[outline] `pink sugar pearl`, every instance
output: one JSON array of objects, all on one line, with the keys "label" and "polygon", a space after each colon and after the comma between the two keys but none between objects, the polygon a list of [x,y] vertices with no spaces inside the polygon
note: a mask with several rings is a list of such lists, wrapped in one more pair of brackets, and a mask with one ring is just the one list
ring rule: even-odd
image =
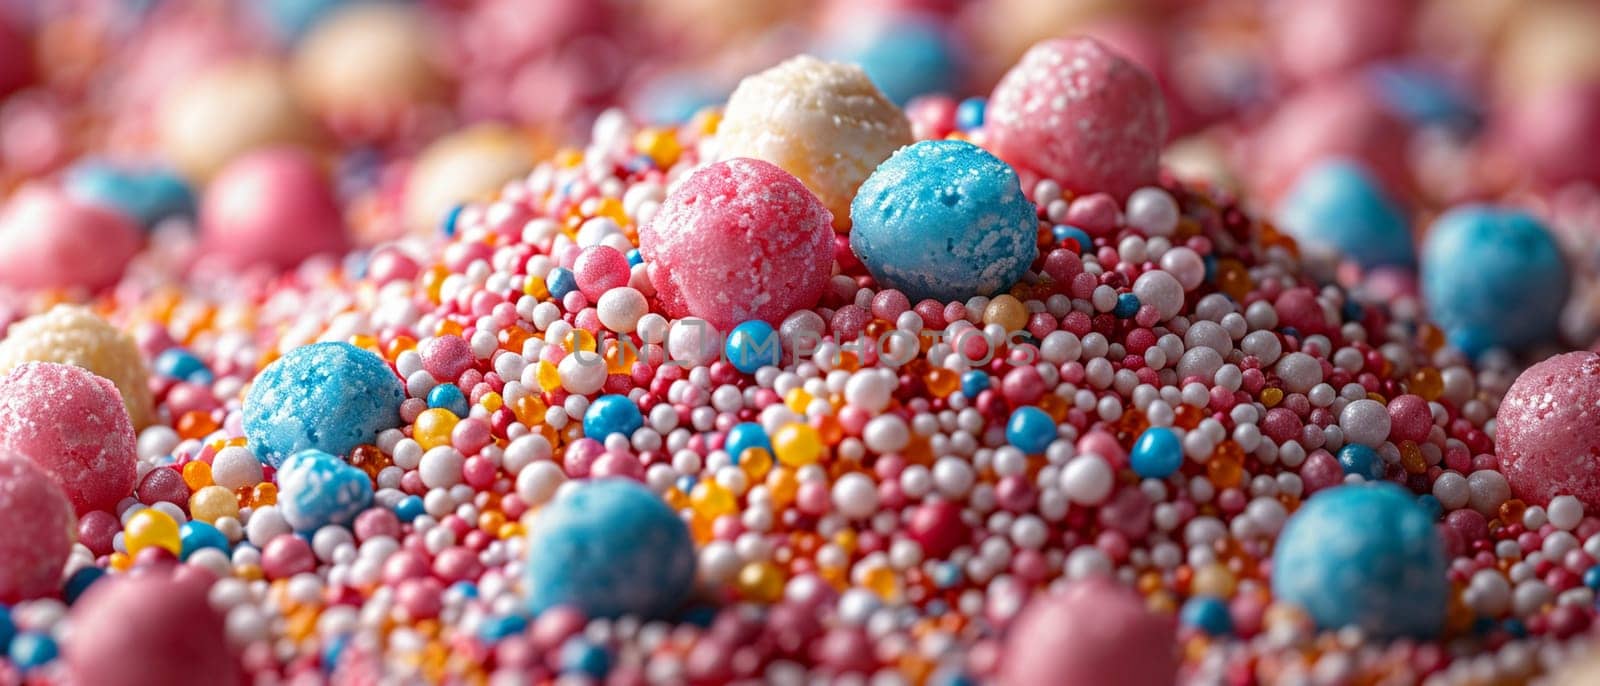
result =
[{"label": "pink sugar pearl", "polygon": [[723,332],[745,321],[760,319],[777,326],[789,313],[813,306],[821,296],[831,271],[833,248],[832,215],[798,179],[769,162],[738,157],[697,170],[667,198],[651,222],[640,231],[641,250],[660,303],[671,317],[699,316]]},{"label": "pink sugar pearl", "polygon": [[74,683],[137,686],[228,686],[241,683],[239,664],[226,639],[223,617],[206,601],[209,584],[204,578],[155,571],[136,575],[114,575],[92,586],[82,599],[72,606],[70,617],[74,628],[72,640],[63,643],[63,657]]},{"label": "pink sugar pearl", "polygon": [[999,682],[1013,686],[1044,686],[1058,684],[1121,684],[1125,686],[1168,686],[1176,682],[1178,662],[1174,648],[1175,630],[1170,621],[1151,613],[1138,593],[1108,580],[1093,578],[1072,583],[1061,593],[1037,594],[1008,629],[1004,656],[1000,663]]},{"label": "pink sugar pearl", "polygon": [[279,269],[291,267],[314,255],[343,253],[349,246],[341,214],[329,179],[309,153],[293,147],[261,150],[230,163],[208,186],[201,204],[200,218],[207,259],[218,259],[231,266],[264,265]]},{"label": "pink sugar pearl", "polygon": [[1386,408],[1391,420],[1390,439],[1396,441],[1407,440],[1419,443],[1426,439],[1433,425],[1433,416],[1427,400],[1414,394],[1405,394],[1392,399]]},{"label": "pink sugar pearl", "polygon": [[986,129],[990,148],[1003,159],[1050,176],[1069,190],[1081,193],[1106,192],[1120,198],[1156,180],[1160,149],[1167,136],[1167,119],[1163,97],[1154,78],[1142,68],[1091,38],[1064,38],[1037,43],[998,83],[988,102]]},{"label": "pink sugar pearl", "polygon": [[454,382],[473,364],[474,357],[469,343],[461,337],[453,334],[425,340],[420,344],[418,350],[423,362],[423,368],[439,382]]},{"label": "pink sugar pearl", "polygon": [[1600,507],[1600,354],[1580,351],[1560,354],[1540,362],[1521,373],[1506,394],[1497,412],[1496,452],[1500,465],[1516,496],[1531,505],[1546,505],[1555,495],[1572,494],[1590,508]]},{"label": "pink sugar pearl", "polygon": [[23,289],[105,288],[117,282],[129,262],[138,250],[142,239],[138,228],[121,215],[104,208],[79,202],[56,189],[31,184],[19,191],[0,209],[0,285]]},{"label": "pink sugar pearl", "polygon": [[47,473],[32,462],[0,451],[0,530],[6,533],[0,537],[0,602],[9,603],[49,595],[58,589],[62,570],[72,546],[74,521],[71,505],[60,487]]},{"label": "pink sugar pearl", "polygon": [[136,476],[136,440],[130,418],[114,383],[76,366],[52,363],[26,363],[0,379],[0,448],[31,460],[58,481],[79,515],[94,510],[110,510],[133,490]]},{"label": "pink sugar pearl", "polygon": [[627,285],[631,274],[627,259],[621,252],[611,247],[602,245],[585,248],[578,256],[573,266],[573,270],[580,292],[592,301],[597,301],[602,294],[611,289]]}]

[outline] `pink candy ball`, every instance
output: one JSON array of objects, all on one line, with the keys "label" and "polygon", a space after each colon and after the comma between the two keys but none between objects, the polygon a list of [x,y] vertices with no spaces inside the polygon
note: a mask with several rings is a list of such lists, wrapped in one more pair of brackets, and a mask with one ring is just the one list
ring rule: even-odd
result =
[{"label": "pink candy ball", "polygon": [[1536,177],[1554,186],[1572,182],[1600,182],[1600,160],[1588,150],[1587,143],[1600,139],[1600,83],[1549,88],[1525,99],[1517,99],[1504,117],[1495,120],[1500,126],[1497,135],[1504,151],[1522,165],[1527,165]]},{"label": "pink candy ball", "polygon": [[241,683],[239,664],[227,643],[223,618],[207,602],[208,585],[203,578],[154,571],[135,575],[114,575],[94,585],[72,608],[70,616],[74,630],[72,640],[63,643],[63,657],[74,683],[132,686],[225,686]]},{"label": "pink candy ball", "polygon": [[142,239],[139,229],[123,216],[108,209],[79,202],[56,189],[34,185],[23,188],[0,208],[0,268],[0,285],[23,289],[66,289],[79,287],[97,290],[115,284],[140,246]]},{"label": "pink candy ball", "polygon": [[218,259],[231,266],[264,265],[279,269],[292,267],[314,255],[343,253],[349,246],[341,214],[330,181],[313,157],[299,148],[287,147],[257,151],[231,163],[208,186],[201,205],[201,222],[207,259]]},{"label": "pink candy ball", "polygon": [[737,157],[697,170],[667,198],[652,221],[640,231],[641,250],[662,308],[672,317],[700,316],[719,330],[727,331],[746,320],[760,319],[777,326],[789,313],[813,306],[821,296],[831,271],[833,248],[832,215],[798,179],[769,162]]},{"label": "pink candy ball", "polygon": [[585,248],[578,256],[573,268],[576,281],[581,293],[592,301],[597,301],[602,294],[611,289],[627,285],[630,275],[630,266],[625,256],[614,248],[602,245]]},{"label": "pink candy ball", "polygon": [[453,335],[445,335],[422,341],[417,350],[422,359],[424,369],[439,382],[453,382],[460,378],[461,374],[471,367],[475,359],[469,343],[461,336]]},{"label": "pink candy ball", "polygon": [[1006,161],[1041,173],[1061,183],[1064,188],[1078,193],[1107,192],[1120,198],[1156,180],[1159,155],[1167,133],[1167,118],[1163,97],[1154,78],[1142,68],[1091,38],[1064,38],[1037,43],[999,82],[990,97],[985,121],[989,147]]},{"label": "pink candy ball", "polygon": [[79,515],[95,510],[110,510],[134,489],[136,474],[136,438],[126,409],[115,384],[79,367],[53,363],[25,363],[0,379],[0,449],[32,460],[59,483]]},{"label": "pink candy ball", "polygon": [[1531,505],[1546,505],[1555,495],[1572,494],[1590,508],[1600,507],[1600,354],[1580,351],[1560,354],[1540,362],[1521,373],[1506,394],[1497,412],[1496,450],[1500,465],[1516,496]]},{"label": "pink candy ball", "polygon": [[1014,686],[1045,686],[1059,684],[1120,684],[1124,686],[1167,686],[1176,683],[1178,665],[1172,621],[1152,614],[1138,593],[1106,579],[1093,578],[1071,583],[1063,592],[1036,595],[1008,629],[1004,657],[1000,660],[998,682]]},{"label": "pink candy ball", "polygon": [[74,519],[71,505],[59,485],[43,470],[33,463],[0,450],[0,527],[5,533],[0,539],[0,602],[11,603],[52,594],[60,587],[60,576],[73,544]]}]

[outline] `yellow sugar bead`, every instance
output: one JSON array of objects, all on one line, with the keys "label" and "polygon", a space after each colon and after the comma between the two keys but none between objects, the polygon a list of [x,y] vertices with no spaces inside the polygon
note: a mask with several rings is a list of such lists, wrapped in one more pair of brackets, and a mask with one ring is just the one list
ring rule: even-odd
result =
[{"label": "yellow sugar bead", "polygon": [[1007,294],[1002,294],[997,296],[989,302],[984,311],[983,318],[985,324],[1000,324],[1009,332],[1023,330],[1027,323],[1028,315],[1026,307],[1014,296]]},{"label": "yellow sugar bead", "polygon": [[883,565],[876,565],[864,572],[862,579],[862,585],[882,598],[887,602],[898,602],[901,590],[899,580],[895,572],[890,567]]},{"label": "yellow sugar bead", "polygon": [[547,392],[553,391],[561,387],[561,382],[558,366],[548,360],[540,360],[537,373],[537,380],[541,389]]},{"label": "yellow sugar bead", "polygon": [[435,336],[440,337],[450,335],[460,336],[463,332],[463,328],[461,324],[451,319],[444,319],[439,321],[435,328]]},{"label": "yellow sugar bead", "polygon": [[500,409],[503,405],[503,398],[499,393],[493,392],[489,392],[481,398],[479,404],[491,413]]},{"label": "yellow sugar bead", "polygon": [[743,566],[736,577],[736,588],[742,598],[751,602],[766,603],[774,603],[782,598],[785,584],[784,574],[774,563],[763,561],[750,563]]},{"label": "yellow sugar bead", "polygon": [[771,453],[763,447],[752,447],[744,450],[738,458],[738,465],[750,478],[758,480],[764,478],[773,465],[773,459]]},{"label": "yellow sugar bead", "polygon": [[451,441],[450,437],[453,430],[459,422],[459,418],[447,409],[439,408],[434,408],[424,411],[418,416],[413,428],[413,437],[425,451],[437,447],[450,445]]},{"label": "yellow sugar bead", "polygon": [[722,516],[735,514],[737,510],[737,499],[729,489],[712,479],[703,479],[696,484],[692,490],[689,497],[691,506],[697,515],[710,521]]},{"label": "yellow sugar bead", "polygon": [[234,493],[225,487],[212,485],[200,489],[190,496],[189,509],[193,518],[208,523],[213,523],[222,517],[237,517],[239,513],[239,503]]},{"label": "yellow sugar bead", "polygon": [[794,470],[787,467],[780,467],[770,472],[767,478],[766,483],[773,505],[779,508],[785,507],[793,501],[797,493],[798,487],[798,480]]},{"label": "yellow sugar bead", "polygon": [[520,397],[513,403],[512,410],[518,421],[527,427],[533,427],[543,423],[548,407],[540,398],[532,395],[525,395]]},{"label": "yellow sugar bead", "polygon": [[1282,390],[1275,388],[1267,388],[1262,391],[1261,395],[1261,399],[1265,407],[1272,408],[1282,401],[1283,397]]},{"label": "yellow sugar bead", "polygon": [[786,406],[796,413],[804,415],[806,411],[806,406],[813,400],[813,396],[801,388],[793,388],[785,396],[784,401]]},{"label": "yellow sugar bead", "polygon": [[782,427],[771,437],[778,461],[786,466],[799,467],[818,462],[826,451],[826,447],[819,432],[808,424],[792,423]]},{"label": "yellow sugar bead", "polygon": [[182,477],[191,492],[198,491],[213,484],[211,469],[209,464],[199,460],[194,460],[185,465],[182,470]]},{"label": "yellow sugar bead", "polygon": [[534,275],[529,275],[526,279],[523,288],[524,293],[537,299],[543,300],[550,295],[546,284],[544,278]]},{"label": "yellow sugar bead", "polygon": [[1233,573],[1225,566],[1220,564],[1209,564],[1196,570],[1191,581],[1191,590],[1192,594],[1226,599],[1232,597],[1236,589],[1236,579]]},{"label": "yellow sugar bead", "polygon": [[132,567],[132,558],[126,554],[118,552],[113,552],[110,557],[110,566],[113,570],[120,571],[126,571]]},{"label": "yellow sugar bead", "polygon": [[181,543],[179,525],[172,517],[151,507],[139,511],[129,518],[124,530],[124,541],[129,557],[136,557],[140,551],[148,547],[157,547],[165,549],[177,556],[181,551]]},{"label": "yellow sugar bead", "polygon": [[634,145],[637,152],[648,156],[655,162],[657,166],[664,169],[675,163],[683,150],[677,140],[675,132],[670,129],[646,128],[639,131],[634,138]]}]

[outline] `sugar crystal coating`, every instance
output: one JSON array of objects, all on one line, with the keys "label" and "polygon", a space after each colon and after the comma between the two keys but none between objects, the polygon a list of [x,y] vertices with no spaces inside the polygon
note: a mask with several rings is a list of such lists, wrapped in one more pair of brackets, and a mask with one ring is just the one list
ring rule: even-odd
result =
[{"label": "sugar crystal coating", "polygon": [[30,461],[0,447],[0,526],[6,533],[0,537],[0,602],[11,603],[48,595],[57,590],[63,567],[74,540],[75,520],[71,504],[54,478]]},{"label": "sugar crystal coating", "polygon": [[79,514],[94,510],[111,510],[133,490],[136,473],[136,436],[115,384],[79,367],[60,363],[24,363],[0,378],[0,451],[22,456],[43,468],[60,484]]},{"label": "sugar crystal coating", "polygon": [[405,398],[405,390],[393,371],[376,355],[346,343],[328,342],[299,347],[290,351],[257,375],[245,400],[243,426],[255,454],[264,461],[279,467],[289,455],[311,448],[335,455],[344,455],[360,445],[375,441],[379,432],[400,425],[398,406]]},{"label": "sugar crystal coating", "polygon": [[151,422],[152,401],[148,383],[149,373],[132,337],[111,325],[88,308],[69,305],[57,305],[49,310],[14,324],[0,343],[0,373],[5,373],[26,362],[54,362],[79,366],[114,383],[120,394],[134,428],[141,429]]}]

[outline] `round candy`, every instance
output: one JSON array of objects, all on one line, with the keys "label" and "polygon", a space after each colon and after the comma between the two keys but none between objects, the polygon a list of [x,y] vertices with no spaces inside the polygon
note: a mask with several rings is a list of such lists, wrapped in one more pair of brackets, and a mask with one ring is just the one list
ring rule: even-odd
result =
[{"label": "round candy", "polygon": [[1422,292],[1429,312],[1456,347],[1473,356],[1491,347],[1519,348],[1551,339],[1556,334],[1561,312],[1571,287],[1569,270],[1555,240],[1540,222],[1525,212],[1482,205],[1469,205],[1451,210],[1435,221],[1424,243],[1421,258]]},{"label": "round candy", "polygon": [[863,181],[894,151],[913,142],[910,124],[904,113],[884,96],[859,66],[822,61],[803,54],[743,80],[729,97],[716,137],[722,159],[748,157],[771,162],[801,180],[831,213],[834,227],[849,227],[851,202]]},{"label": "round candy", "polygon": [[67,192],[82,201],[99,205],[115,210],[148,230],[169,217],[192,217],[196,211],[196,200],[187,183],[179,176],[163,168],[120,165],[107,161],[88,161],[78,165],[67,172],[64,182]]},{"label": "round candy", "polygon": [[1531,505],[1545,505],[1558,495],[1573,495],[1590,508],[1600,508],[1600,354],[1583,350],[1553,356],[1523,371],[1505,394],[1496,415],[1496,452],[1501,467],[1516,496]]},{"label": "round candy", "polygon": [[590,404],[583,417],[585,436],[602,441],[614,434],[619,434],[630,439],[634,432],[641,428],[644,422],[642,414],[636,404],[626,396],[613,394],[598,397]]},{"label": "round candy", "polygon": [[1546,183],[1557,186],[1571,182],[1600,182],[1600,161],[1586,152],[1585,145],[1600,138],[1600,83],[1553,87],[1513,102],[1511,110],[1495,122],[1501,125],[1499,136],[1508,154]]},{"label": "round candy", "polygon": [[316,25],[299,46],[293,59],[292,74],[297,94],[337,132],[363,139],[372,137],[385,138],[402,133],[407,119],[416,117],[410,110],[442,98],[447,88],[434,54],[437,33],[429,31],[419,6],[408,3],[379,3],[361,2],[338,9]]},{"label": "round candy", "polygon": [[1134,444],[1129,454],[1130,467],[1142,478],[1164,479],[1177,471],[1182,465],[1183,456],[1181,442],[1170,428],[1163,427],[1152,427],[1145,430]]},{"label": "round candy", "polygon": [[1377,181],[1360,163],[1339,159],[1320,163],[1302,173],[1280,205],[1277,214],[1278,223],[1294,236],[1303,247],[1318,247],[1333,251],[1365,268],[1387,265],[1409,266],[1415,260],[1413,241],[1404,212],[1384,192]]},{"label": "round candy", "polygon": [[544,506],[534,516],[528,535],[529,556],[525,569],[529,607],[535,614],[563,604],[576,608],[591,618],[612,618],[628,615],[649,619],[670,617],[683,605],[692,591],[696,566],[695,551],[686,526],[675,511],[640,483],[623,479],[605,479],[580,483],[565,495]]},{"label": "round candy", "polygon": [[733,159],[702,167],[685,180],[668,196],[652,220],[640,232],[640,248],[660,304],[670,317],[700,316],[722,332],[742,322],[756,318],[777,325],[792,312],[813,306],[820,298],[831,271],[834,244],[827,208],[797,179],[771,163],[749,159]]},{"label": "round candy", "polygon": [[137,227],[117,212],[72,198],[59,190],[39,185],[29,185],[21,189],[0,207],[0,263],[0,285],[21,289],[60,289],[83,288],[97,290],[116,284],[140,246],[141,236]]},{"label": "round candy", "polygon": [[338,457],[313,448],[295,453],[283,462],[277,474],[278,492],[277,508],[289,525],[300,532],[312,532],[327,525],[349,526],[361,512],[371,505],[373,497],[373,484],[367,473]]},{"label": "round candy", "polygon": [[63,568],[74,542],[75,520],[71,503],[54,478],[29,460],[11,455],[0,447],[0,527],[7,533],[0,537],[0,602],[10,604],[51,594],[58,589]]},{"label": "round candy", "polygon": [[1156,81],[1147,71],[1090,38],[1065,38],[1044,41],[1032,47],[995,87],[985,112],[989,147],[1006,160],[1041,173],[1059,182],[1063,188],[1080,193],[1108,192],[1122,199],[1137,188],[1155,183],[1160,151],[1167,137],[1167,121],[1164,100]]},{"label": "round candy", "polygon": [[0,343],[0,373],[5,373],[28,361],[55,362],[81,367],[114,383],[135,429],[141,429],[150,422],[152,403],[149,387],[149,375],[134,338],[110,325],[88,308],[71,305],[58,305],[49,310],[12,325]]},{"label": "round candy", "polygon": [[1357,626],[1372,637],[1434,637],[1443,626],[1450,591],[1444,548],[1429,510],[1401,486],[1385,483],[1340,486],[1317,493],[1289,518],[1276,545],[1271,568],[1271,586],[1275,598],[1302,607],[1323,630]]},{"label": "round candy", "polygon": [[1010,444],[1030,455],[1042,455],[1056,436],[1055,421],[1041,408],[1030,406],[1016,408],[1006,425],[1006,438]]},{"label": "round candy", "polygon": [[0,450],[30,459],[57,480],[79,514],[94,510],[112,510],[122,498],[130,494],[135,486],[137,454],[135,433],[115,384],[74,365],[33,362],[22,364],[0,379]]},{"label": "round candy", "polygon": [[978,146],[961,141],[921,141],[894,154],[864,183],[851,208],[854,227],[850,236],[851,249],[883,287],[901,290],[913,301],[929,298],[947,302],[1000,292],[1019,280],[1037,255],[1037,223],[1035,205],[1024,195],[1012,168]]},{"label": "round candy", "polygon": [[495,124],[482,124],[452,133],[433,142],[421,154],[407,177],[403,211],[405,225],[408,231],[421,235],[433,235],[440,231],[441,223],[457,203],[479,199],[497,190],[507,181],[525,173],[533,166],[531,145],[514,130]]},{"label": "round candy", "polygon": [[747,374],[753,374],[763,366],[779,366],[783,349],[776,331],[771,324],[759,319],[742,323],[735,327],[726,338],[724,351],[726,359],[740,371]]},{"label": "round candy", "polygon": [[264,61],[239,61],[209,68],[193,79],[175,85],[160,114],[158,137],[167,158],[190,178],[207,179],[222,169],[227,162],[254,149],[268,146],[312,142],[314,138],[312,123],[298,105],[287,76],[279,65]]},{"label": "round candy", "polygon": [[207,259],[218,259],[235,266],[266,265],[279,269],[293,267],[312,255],[341,253],[349,247],[340,210],[330,181],[310,154],[295,147],[260,150],[232,162],[208,185],[201,209],[201,221]]},{"label": "round candy", "polygon": [[1380,98],[1376,87],[1365,78],[1354,76],[1311,83],[1280,104],[1254,131],[1243,152],[1250,164],[1240,166],[1262,202],[1273,208],[1304,171],[1330,158],[1360,160],[1385,189],[1402,193],[1412,185],[1406,153],[1409,128]]},{"label": "round candy", "polygon": [[288,456],[310,448],[342,457],[359,445],[374,443],[379,432],[400,426],[399,405],[407,398],[401,381],[379,356],[344,342],[325,342],[294,348],[257,375],[244,401],[243,429],[256,456],[275,466],[280,466]]},{"label": "round candy", "polygon": [[857,10],[846,15],[842,32],[830,38],[830,52],[845,62],[858,65],[892,102],[903,107],[916,96],[935,93],[950,93],[960,90],[964,58],[952,32],[931,15],[908,12],[876,12],[864,20]]},{"label": "round candy", "polygon": [[239,663],[228,643],[223,618],[207,601],[208,584],[199,576],[152,572],[130,575],[119,574],[95,584],[71,609],[72,639],[63,644],[64,661],[76,684],[118,684],[122,686],[230,686],[241,683]]},{"label": "round candy", "polygon": [[1170,686],[1177,682],[1178,659],[1175,647],[1176,637],[1172,621],[1149,612],[1143,599],[1135,592],[1108,579],[1093,577],[1068,584],[1063,591],[1037,594],[1008,628],[997,682],[1018,686],[1046,686],[1056,684],[1120,684],[1126,686]]}]

